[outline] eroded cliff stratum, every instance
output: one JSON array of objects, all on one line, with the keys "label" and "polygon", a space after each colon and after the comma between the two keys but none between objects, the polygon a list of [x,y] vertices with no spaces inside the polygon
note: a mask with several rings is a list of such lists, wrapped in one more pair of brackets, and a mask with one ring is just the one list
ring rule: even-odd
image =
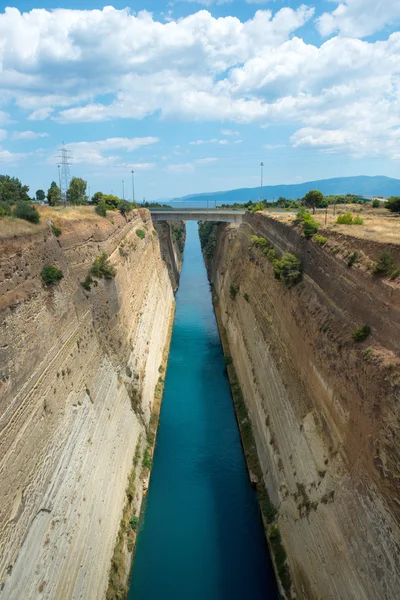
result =
[{"label": "eroded cliff stratum", "polygon": [[[144,494],[140,470],[132,471],[133,464],[140,463],[148,445],[149,424],[162,363],[168,346],[174,307],[173,291],[167,267],[161,255],[159,239],[147,210],[137,210],[127,217],[109,212],[106,219],[90,213],[81,218],[55,216],[56,224],[63,232],[57,239],[49,225],[28,226],[24,233],[0,238],[0,465],[0,597],[9,599],[44,598],[64,600],[68,598],[100,599],[105,597],[113,554],[124,504],[129,473],[133,478],[131,504],[137,514]],[[105,251],[116,271],[114,279],[94,279],[90,291],[81,286],[94,260]],[[48,288],[41,281],[40,273],[45,264],[53,264],[63,271],[64,278],[55,286]],[[171,256],[170,262],[176,275],[179,269]]]},{"label": "eroded cliff stratum", "polygon": [[[398,597],[400,586],[399,488],[400,324],[400,282],[372,275],[373,266],[380,252],[389,250],[396,261],[400,260],[399,245],[388,246],[331,231],[321,245],[314,240],[307,240],[295,226],[265,215],[247,213],[241,226],[220,225],[211,232],[207,248],[209,273],[213,286],[216,311],[229,343],[230,351],[250,417],[264,480],[271,499],[277,510],[276,522],[287,554],[294,591],[298,599],[347,600],[393,600]],[[290,289],[274,277],[273,255],[279,256],[288,251],[300,258],[304,270],[302,281]],[[351,332],[365,324],[371,326],[371,335],[363,342],[355,342]],[[355,251],[357,259],[354,265],[349,259]],[[264,239],[258,245],[251,236]]]}]

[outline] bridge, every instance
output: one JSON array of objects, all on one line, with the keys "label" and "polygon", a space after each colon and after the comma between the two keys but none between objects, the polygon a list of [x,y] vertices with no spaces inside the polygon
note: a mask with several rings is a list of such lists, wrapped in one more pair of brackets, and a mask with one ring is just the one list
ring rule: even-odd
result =
[{"label": "bridge", "polygon": [[215,209],[201,208],[186,208],[167,209],[149,208],[153,222],[162,221],[181,220],[210,221],[214,221],[236,223],[241,223],[245,212],[244,210]]}]

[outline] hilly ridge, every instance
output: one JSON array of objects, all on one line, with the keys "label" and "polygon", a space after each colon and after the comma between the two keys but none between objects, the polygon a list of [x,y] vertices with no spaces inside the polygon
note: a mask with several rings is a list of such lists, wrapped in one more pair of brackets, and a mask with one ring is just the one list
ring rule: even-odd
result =
[{"label": "hilly ridge", "polygon": [[[311,189],[319,189],[324,195],[337,194],[357,194],[369,196],[373,196],[377,195],[387,197],[394,195],[400,195],[400,180],[383,176],[354,176],[312,181],[298,184],[263,186],[263,198],[271,201],[282,196],[288,199],[297,199],[302,197]],[[211,200],[216,200],[221,203],[244,202],[251,200],[255,201],[260,199],[260,186],[252,188],[244,188],[206,193],[194,194],[172,199],[184,202],[191,202]]]}]

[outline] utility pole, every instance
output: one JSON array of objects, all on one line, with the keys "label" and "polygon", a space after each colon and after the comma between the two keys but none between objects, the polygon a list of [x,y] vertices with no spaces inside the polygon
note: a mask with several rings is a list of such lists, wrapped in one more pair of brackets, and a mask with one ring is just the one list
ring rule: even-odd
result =
[{"label": "utility pole", "polygon": [[134,170],[131,171],[132,181],[132,201],[134,204],[135,200],[134,183]]},{"label": "utility pole", "polygon": [[67,191],[69,187],[71,175],[70,174],[70,168],[69,168],[71,157],[71,153],[67,148],[64,141],[60,149],[60,154],[58,157],[61,161],[61,178],[59,179],[60,183],[61,196],[63,201],[65,207],[67,203]]},{"label": "utility pole", "polygon": [[122,180],[122,198],[124,201],[124,180]]},{"label": "utility pole", "polygon": [[[58,167],[58,171],[59,183],[60,195],[62,195],[61,188],[61,177],[60,168],[60,164],[58,164],[57,167]],[[61,201],[61,198],[60,199]]]},{"label": "utility pole", "polygon": [[260,200],[262,203],[263,199],[263,170],[264,164],[262,161],[260,164],[261,171],[261,175],[260,192]]}]

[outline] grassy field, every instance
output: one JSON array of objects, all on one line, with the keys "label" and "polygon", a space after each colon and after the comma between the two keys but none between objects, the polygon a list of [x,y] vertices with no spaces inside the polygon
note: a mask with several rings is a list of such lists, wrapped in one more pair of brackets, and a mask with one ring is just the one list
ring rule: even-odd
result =
[{"label": "grassy field", "polygon": [[[321,228],[334,231],[355,237],[385,243],[400,244],[400,216],[397,216],[383,208],[374,209],[370,207],[363,207],[359,205],[338,205],[336,208],[336,214],[334,217],[332,206],[328,210],[327,219],[325,215],[325,210],[318,210],[313,218],[320,223]],[[342,225],[336,223],[337,216],[349,212],[354,216],[360,216],[364,221],[364,225]],[[296,216],[294,213],[274,213],[273,216],[279,220],[289,223],[295,220]]]}]

